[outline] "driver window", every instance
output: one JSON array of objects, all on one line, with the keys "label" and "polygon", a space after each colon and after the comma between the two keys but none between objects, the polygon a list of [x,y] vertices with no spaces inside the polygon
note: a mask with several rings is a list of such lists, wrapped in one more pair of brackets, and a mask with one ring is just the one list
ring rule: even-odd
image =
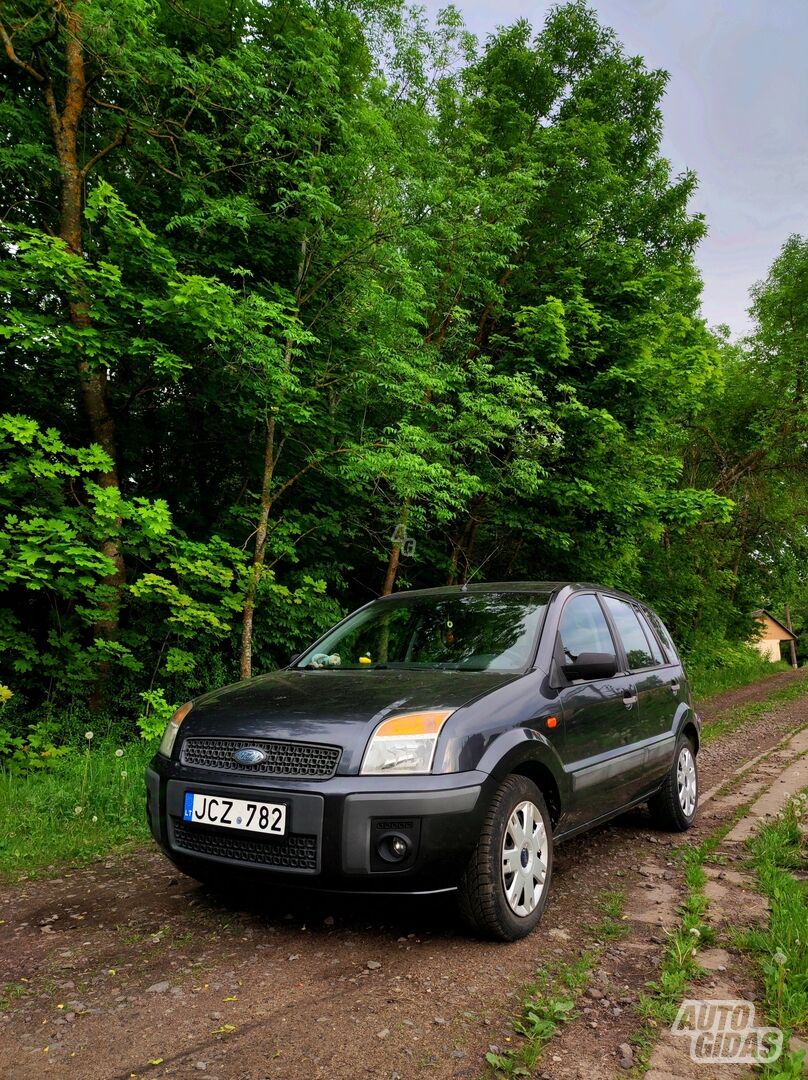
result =
[{"label": "driver window", "polygon": [[608,624],[597,598],[594,594],[582,594],[570,599],[563,610],[559,626],[559,637],[566,662],[573,663],[582,653],[597,653],[615,655],[615,647]]}]

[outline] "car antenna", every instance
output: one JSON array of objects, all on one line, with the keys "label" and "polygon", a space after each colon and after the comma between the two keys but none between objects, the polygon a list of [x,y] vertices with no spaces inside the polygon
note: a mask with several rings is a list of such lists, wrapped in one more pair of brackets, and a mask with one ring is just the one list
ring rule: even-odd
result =
[{"label": "car antenna", "polygon": [[469,576],[462,584],[461,591],[467,591],[469,580],[479,573],[485,565],[496,552],[499,548],[494,548],[490,554],[483,561]]}]

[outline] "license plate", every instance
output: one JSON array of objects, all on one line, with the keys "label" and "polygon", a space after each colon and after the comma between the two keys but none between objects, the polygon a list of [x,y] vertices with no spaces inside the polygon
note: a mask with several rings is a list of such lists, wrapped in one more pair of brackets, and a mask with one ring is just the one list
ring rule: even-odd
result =
[{"label": "license plate", "polygon": [[285,805],[256,801],[234,799],[189,792],[185,793],[183,817],[185,821],[233,829],[250,831],[272,836],[285,836],[287,809]]}]

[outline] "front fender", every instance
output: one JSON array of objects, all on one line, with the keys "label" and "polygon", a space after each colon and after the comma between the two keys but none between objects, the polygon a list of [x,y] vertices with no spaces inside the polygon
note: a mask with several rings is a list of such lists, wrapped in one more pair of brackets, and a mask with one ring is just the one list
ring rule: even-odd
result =
[{"label": "front fender", "polygon": [[542,768],[549,772],[557,788],[562,808],[567,806],[570,792],[569,780],[555,748],[547,737],[531,728],[516,728],[502,733],[491,741],[476,767],[481,771],[491,774],[500,782],[510,774],[517,771],[530,772],[530,766]]}]

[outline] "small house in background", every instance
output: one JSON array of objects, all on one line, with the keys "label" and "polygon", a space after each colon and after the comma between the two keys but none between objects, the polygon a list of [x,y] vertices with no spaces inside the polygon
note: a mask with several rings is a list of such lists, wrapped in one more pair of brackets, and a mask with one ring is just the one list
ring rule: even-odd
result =
[{"label": "small house in background", "polygon": [[760,628],[759,636],[752,643],[765,659],[776,662],[781,660],[780,642],[796,642],[796,636],[791,630],[765,609],[759,609],[752,613]]}]

